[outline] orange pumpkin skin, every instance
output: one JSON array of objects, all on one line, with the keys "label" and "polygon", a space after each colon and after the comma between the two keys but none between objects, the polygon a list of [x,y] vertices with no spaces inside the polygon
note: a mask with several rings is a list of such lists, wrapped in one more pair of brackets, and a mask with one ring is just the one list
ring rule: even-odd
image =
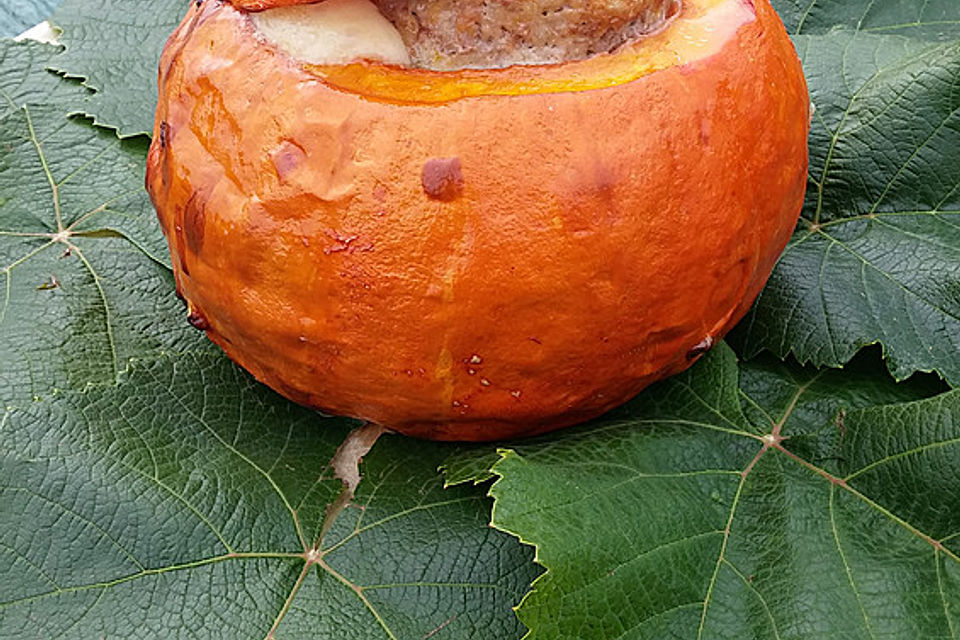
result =
[{"label": "orange pumpkin skin", "polygon": [[148,167],[148,188],[169,242],[179,292],[188,300],[192,322],[257,378],[298,403],[379,423],[398,432],[431,439],[480,441],[532,435],[590,419],[629,399],[649,384],[687,368],[743,316],[762,287],[796,224],[806,184],[809,102],[797,55],[768,0],[688,0],[678,21],[721,7],[728,33],[707,55],[671,65],[675,24],[643,44],[631,65],[650,66],[633,80],[582,90],[551,90],[568,77],[573,84],[623,67],[622,52],[558,66],[440,73],[366,63],[328,70],[299,63],[258,38],[246,12],[212,1],[193,8],[168,43],[161,62],[160,100]]}]

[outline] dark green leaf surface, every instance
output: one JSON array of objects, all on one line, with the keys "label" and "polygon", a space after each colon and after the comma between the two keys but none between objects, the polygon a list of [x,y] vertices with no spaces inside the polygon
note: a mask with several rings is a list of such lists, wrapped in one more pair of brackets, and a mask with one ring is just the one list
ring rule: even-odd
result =
[{"label": "dark green leaf surface", "polygon": [[471,447],[455,452],[446,459],[440,469],[448,486],[454,486],[467,483],[480,484],[496,478],[490,469],[499,459],[498,452],[487,447]]},{"label": "dark green leaf surface", "polygon": [[172,276],[166,265],[166,250],[143,186],[145,149],[142,141],[120,142],[113,134],[64,117],[64,110],[48,106],[26,106],[0,119],[0,333],[0,398],[6,406],[57,388],[82,389],[86,383],[113,382],[130,358],[202,344],[194,333],[186,331],[182,305],[174,298]]},{"label": "dark green leaf surface", "polygon": [[88,101],[75,107],[94,117],[97,124],[117,129],[120,136],[124,137],[150,133],[153,129],[153,116],[157,100],[157,72],[161,48],[184,14],[189,3],[185,0],[66,0],[50,19],[62,32],[61,41],[67,49],[51,66],[70,77],[83,79],[84,85],[98,92]]},{"label": "dark green leaf surface", "polygon": [[881,398],[905,400],[930,390],[923,385],[897,388],[875,376],[852,377],[765,364],[739,372],[731,351],[723,347],[687,374],[657,386],[613,417],[551,439],[511,448],[496,465],[494,524],[537,545],[537,559],[548,569],[518,611],[535,639],[699,639],[714,638],[799,639],[954,638],[960,623],[960,494],[955,490],[960,473],[960,392],[905,404],[857,409]]},{"label": "dark green leaf surface", "polygon": [[936,371],[954,385],[960,383],[960,43],[934,45],[911,39],[840,31],[823,36],[801,36],[795,39],[803,58],[816,111],[811,134],[810,188],[801,224],[750,315],[741,326],[735,340],[747,356],[766,348],[781,356],[791,354],[820,366],[841,366],[864,345],[882,343],[892,374],[901,379],[917,371]]},{"label": "dark green leaf surface", "polygon": [[363,480],[353,505],[329,522],[327,508],[343,487],[327,464],[353,424],[346,420],[329,420],[283,400],[250,379],[219,354],[183,355],[135,364],[118,385],[61,394],[3,413],[0,445],[0,585],[0,638],[147,638],[262,639],[274,628],[276,638],[421,638],[443,625],[455,638],[518,638],[522,632],[511,610],[536,574],[527,551],[506,535],[488,528],[489,506],[483,495],[472,489],[444,490],[435,469],[449,448],[388,437],[365,459]]},{"label": "dark green leaf surface", "polygon": [[0,68],[3,72],[0,76],[0,118],[18,109],[26,103],[41,104],[54,104],[65,102],[82,100],[89,95],[87,91],[69,82],[64,82],[58,75],[45,70],[52,60],[60,51],[60,47],[30,41],[18,43],[11,40],[0,40]]},{"label": "dark green leaf surface", "polygon": [[960,35],[960,5],[954,0],[927,0],[920,2],[913,0],[771,0],[791,34],[811,34],[824,33],[837,26],[880,34],[898,34],[930,40],[957,39]]}]

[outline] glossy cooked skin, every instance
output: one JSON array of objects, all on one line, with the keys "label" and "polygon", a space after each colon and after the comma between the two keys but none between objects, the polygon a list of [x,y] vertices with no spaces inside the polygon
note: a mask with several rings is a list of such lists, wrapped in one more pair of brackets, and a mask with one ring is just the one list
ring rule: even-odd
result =
[{"label": "glossy cooked skin", "polygon": [[[794,48],[767,0],[688,0],[678,21],[643,46],[671,62],[679,56],[663,44],[681,38],[684,19],[701,19],[707,5],[723,5],[727,32],[711,54],[638,76],[635,80],[592,90],[537,92],[567,68],[516,67],[485,75],[486,83],[461,92],[462,75],[359,65],[352,74],[378,73],[381,95],[364,95],[304,66],[258,40],[245,13],[213,1],[192,8],[164,51],[156,129],[148,163],[148,187],[170,244],[178,289],[189,302],[192,322],[257,378],[299,403],[379,423],[412,436],[455,440],[491,440],[539,433],[592,418],[625,401],[650,383],[687,368],[743,316],[769,275],[798,218],[806,180],[809,100]],[[625,62],[618,54],[569,66],[571,78]],[[383,88],[383,80],[406,74],[407,81]],[[644,68],[645,52],[627,66]],[[712,24],[703,33],[726,33]]]}]

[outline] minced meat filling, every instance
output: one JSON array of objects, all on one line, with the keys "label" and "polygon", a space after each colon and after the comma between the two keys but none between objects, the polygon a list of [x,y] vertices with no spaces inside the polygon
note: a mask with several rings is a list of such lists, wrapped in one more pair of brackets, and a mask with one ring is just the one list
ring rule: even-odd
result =
[{"label": "minced meat filling", "polygon": [[626,42],[660,29],[667,20],[679,11],[681,0],[374,0],[383,15],[395,25],[408,49],[413,65],[441,70],[471,67],[492,68],[518,64],[546,64],[586,58],[596,54],[614,50]]}]

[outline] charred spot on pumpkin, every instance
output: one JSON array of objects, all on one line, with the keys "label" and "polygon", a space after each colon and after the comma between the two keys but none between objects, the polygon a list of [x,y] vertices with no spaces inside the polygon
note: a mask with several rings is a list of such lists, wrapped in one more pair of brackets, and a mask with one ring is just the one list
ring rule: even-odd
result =
[{"label": "charred spot on pumpkin", "polygon": [[464,186],[464,181],[461,162],[458,156],[450,158],[433,158],[427,161],[423,167],[421,179],[424,192],[432,199],[444,202],[454,201],[462,195]]},{"label": "charred spot on pumpkin", "polygon": [[715,344],[715,339],[711,336],[707,336],[706,338],[695,346],[687,353],[686,357],[689,362],[697,358],[711,350]]},{"label": "charred spot on pumpkin", "polygon": [[159,129],[159,143],[161,149],[165,150],[167,146],[167,138],[169,125],[168,125],[167,121],[161,121]]},{"label": "charred spot on pumpkin", "polygon": [[187,319],[190,325],[199,330],[206,331],[211,328],[210,323],[204,315],[195,309],[190,309]]},{"label": "charred spot on pumpkin", "polygon": [[196,254],[200,252],[203,246],[206,223],[206,208],[204,204],[204,197],[200,192],[196,192],[190,198],[184,207],[183,216],[183,234],[189,249]]}]

